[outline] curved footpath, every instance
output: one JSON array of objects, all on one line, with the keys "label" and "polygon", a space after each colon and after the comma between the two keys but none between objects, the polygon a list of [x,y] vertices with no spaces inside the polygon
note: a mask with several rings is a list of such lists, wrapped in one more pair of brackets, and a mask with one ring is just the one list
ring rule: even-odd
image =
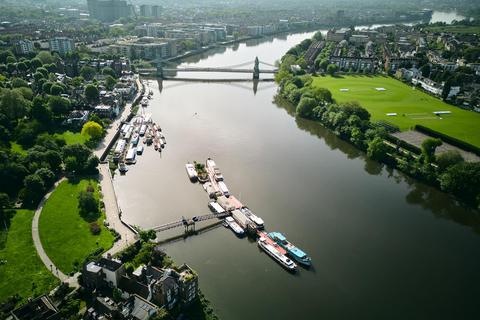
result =
[{"label": "curved footpath", "polygon": [[[112,255],[122,250],[133,243],[137,240],[136,233],[120,220],[120,211],[115,193],[108,163],[99,164],[99,180],[105,206],[106,220],[110,227],[116,230],[120,234],[121,239],[115,242],[111,248],[103,254],[105,256],[109,254]],[[67,179],[63,177],[55,183],[51,190],[44,196],[37,207],[32,223],[32,236],[35,248],[40,258],[48,270],[61,281],[67,283],[72,287],[79,287],[77,279],[78,273],[70,277],[66,275],[57,268],[47,255],[41,243],[39,232],[39,219],[45,203],[50,196],[60,183]],[[122,120],[131,112],[132,103],[128,103],[121,114],[109,127],[103,140],[95,150],[94,154],[100,157],[107,147],[109,143],[114,137]],[[137,77],[137,87],[140,88],[141,84]]]},{"label": "curved footpath", "polygon": [[36,209],[32,222],[32,236],[34,245],[36,249],[37,253],[47,269],[51,271],[51,273],[61,281],[65,282],[74,287],[78,287],[78,284],[76,275],[69,277],[59,270],[50,259],[46,253],[41,243],[39,232],[39,221],[40,215],[46,202],[50,196],[60,183],[67,179],[66,178],[62,178],[56,182],[52,188],[42,199]]}]

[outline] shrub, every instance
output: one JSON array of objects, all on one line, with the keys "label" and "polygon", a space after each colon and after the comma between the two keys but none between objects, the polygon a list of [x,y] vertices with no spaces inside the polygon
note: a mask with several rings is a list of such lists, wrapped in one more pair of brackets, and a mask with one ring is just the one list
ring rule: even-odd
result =
[{"label": "shrub", "polygon": [[101,229],[97,222],[91,222],[90,225],[90,230],[93,235],[97,235],[100,234],[101,230]]}]

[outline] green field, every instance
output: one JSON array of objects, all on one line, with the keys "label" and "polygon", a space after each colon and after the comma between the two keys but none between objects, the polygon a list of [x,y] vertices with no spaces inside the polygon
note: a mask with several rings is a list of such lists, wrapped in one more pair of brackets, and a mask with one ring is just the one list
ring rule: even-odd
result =
[{"label": "green field", "polygon": [[[352,101],[357,101],[371,113],[373,121],[378,120],[384,120],[396,125],[403,131],[412,128],[416,123],[480,147],[480,114],[449,105],[438,99],[392,78],[380,76],[373,77],[363,76],[350,76],[332,77],[314,77],[314,85],[330,89],[334,98],[338,103]],[[450,115],[434,116],[433,111],[451,111]],[[397,113],[397,116],[387,116],[386,113]],[[387,91],[378,91],[374,88],[385,88]],[[339,89],[348,89],[348,92],[343,92]]]},{"label": "green field", "polygon": [[65,141],[67,145],[76,144],[81,144],[85,143],[87,139],[80,133],[74,133],[70,131],[66,131],[60,134],[58,133],[57,132],[54,136],[57,138],[63,138]]},{"label": "green field", "polygon": [[79,192],[85,190],[89,183],[93,185],[98,196],[97,186],[97,181],[84,179],[77,183],[66,181],[62,182],[52,194],[47,201],[40,216],[39,227],[40,236],[43,247],[49,257],[62,272],[68,273],[74,270],[74,262],[82,263],[85,258],[99,247],[108,249],[112,246],[114,238],[112,234],[103,225],[103,221],[104,217],[100,217],[97,222],[102,228],[101,233],[97,236],[91,234],[88,222],[80,216],[78,206],[78,196]]},{"label": "green field", "polygon": [[431,32],[442,32],[446,33],[448,32],[452,33],[465,34],[479,34],[480,32],[480,26],[475,26],[455,25],[448,25],[444,26],[427,26],[425,29]]},{"label": "green field", "polygon": [[6,263],[0,265],[0,302],[17,293],[21,296],[24,302],[29,296],[35,296],[50,291],[57,283],[57,279],[49,272],[40,259],[37,254],[33,244],[31,228],[34,212],[29,210],[18,210],[12,219],[10,227],[7,234],[5,246],[0,249],[0,260],[6,260]]}]

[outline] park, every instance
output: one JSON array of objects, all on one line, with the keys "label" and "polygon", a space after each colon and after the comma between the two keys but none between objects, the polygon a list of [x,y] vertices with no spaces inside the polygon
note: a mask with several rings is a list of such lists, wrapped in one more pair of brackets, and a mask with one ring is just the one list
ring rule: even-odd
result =
[{"label": "park", "polygon": [[[475,112],[465,110],[448,104],[424,92],[420,89],[405,84],[393,78],[382,76],[352,76],[340,75],[335,77],[329,76],[315,77],[312,85],[329,89],[337,103],[356,101],[370,112],[373,121],[386,121],[399,127],[401,131],[406,131],[417,125],[421,125],[471,144],[480,147],[480,135],[478,135],[478,129],[480,122],[480,114]],[[449,110],[448,114],[435,115],[434,112],[443,112]]]}]

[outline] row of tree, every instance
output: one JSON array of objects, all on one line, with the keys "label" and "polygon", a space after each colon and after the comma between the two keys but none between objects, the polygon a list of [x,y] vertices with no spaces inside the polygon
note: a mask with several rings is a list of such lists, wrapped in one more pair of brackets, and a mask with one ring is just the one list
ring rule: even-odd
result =
[{"label": "row of tree", "polygon": [[289,74],[281,79],[279,93],[280,97],[295,105],[297,116],[317,121],[334,132],[339,137],[353,144],[360,149],[366,152],[367,156],[370,158],[397,168],[407,174],[418,179],[440,188],[446,192],[454,194],[468,203],[477,207],[480,205],[480,163],[465,162],[459,153],[455,151],[450,151],[437,156],[435,152],[436,148],[442,144],[441,140],[430,138],[425,140],[422,145],[422,153],[418,155],[389,142],[390,138],[386,128],[371,122],[369,112],[357,103],[353,102],[349,103],[337,104],[333,101],[331,93],[326,89],[315,86],[310,75],[296,76]]}]

